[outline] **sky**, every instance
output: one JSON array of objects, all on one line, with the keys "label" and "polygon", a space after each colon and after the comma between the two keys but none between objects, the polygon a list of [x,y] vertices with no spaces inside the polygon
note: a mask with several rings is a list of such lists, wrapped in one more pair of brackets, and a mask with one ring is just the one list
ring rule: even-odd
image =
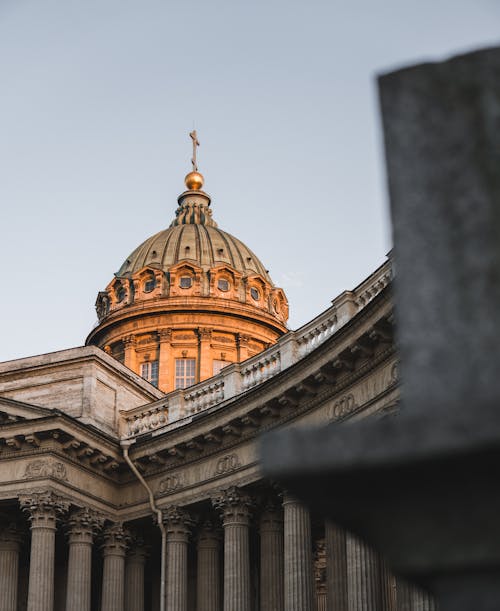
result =
[{"label": "sky", "polygon": [[263,261],[276,285],[283,287],[290,301],[290,328],[295,329],[325,310],[336,295],[357,285],[385,260],[391,241],[376,75],[423,61],[438,61],[458,53],[500,42],[500,2],[496,0],[377,0],[251,0],[0,0],[0,257],[3,287],[0,303],[0,361],[82,345],[96,321],[94,305],[98,290],[103,290],[130,252],[145,239],[170,224],[190,166],[191,144],[188,134],[195,126],[200,143],[198,161],[219,227],[244,241]]}]

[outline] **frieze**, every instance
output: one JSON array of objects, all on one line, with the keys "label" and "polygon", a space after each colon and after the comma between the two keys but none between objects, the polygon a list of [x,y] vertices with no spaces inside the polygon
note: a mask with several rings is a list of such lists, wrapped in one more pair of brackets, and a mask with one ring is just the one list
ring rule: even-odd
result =
[{"label": "frieze", "polygon": [[228,337],[220,336],[213,336],[212,339],[212,341],[216,342],[227,343],[234,343],[234,339]]},{"label": "frieze", "polygon": [[61,462],[54,462],[47,460],[39,459],[29,463],[26,467],[24,475],[25,479],[32,479],[42,477],[52,477],[66,482],[68,479],[65,465]]},{"label": "frieze", "polygon": [[352,393],[349,393],[338,400],[334,403],[328,407],[328,416],[330,420],[334,420],[340,418],[353,412],[358,406],[356,402]]},{"label": "frieze", "polygon": [[220,458],[217,462],[215,470],[214,475],[220,475],[234,471],[241,467],[241,463],[237,454],[233,453]]},{"label": "frieze", "polygon": [[167,494],[175,491],[187,485],[186,477],[181,473],[177,474],[173,474],[166,477],[161,480],[158,486],[158,494]]}]

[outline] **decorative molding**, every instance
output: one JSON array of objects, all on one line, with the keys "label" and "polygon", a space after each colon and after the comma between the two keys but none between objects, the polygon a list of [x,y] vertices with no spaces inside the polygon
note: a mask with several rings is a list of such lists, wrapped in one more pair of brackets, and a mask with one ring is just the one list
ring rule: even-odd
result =
[{"label": "decorative molding", "polygon": [[356,402],[352,393],[348,393],[350,394],[345,395],[331,405],[328,406],[328,416],[330,420],[335,420],[347,415],[351,413],[356,410],[358,406]]},{"label": "decorative molding", "polygon": [[184,487],[188,483],[184,474],[180,473],[178,474],[172,474],[160,480],[157,490],[159,494],[167,494],[175,491],[179,489]]},{"label": "decorative molding", "polygon": [[238,469],[242,466],[238,456],[235,452],[222,457],[217,461],[216,466],[214,473],[215,476],[220,475],[234,471]]},{"label": "decorative molding", "polygon": [[43,477],[49,477],[61,480],[62,481],[68,481],[68,479],[65,465],[61,462],[43,459],[39,459],[28,463],[25,470],[24,477],[26,479],[33,479]]}]

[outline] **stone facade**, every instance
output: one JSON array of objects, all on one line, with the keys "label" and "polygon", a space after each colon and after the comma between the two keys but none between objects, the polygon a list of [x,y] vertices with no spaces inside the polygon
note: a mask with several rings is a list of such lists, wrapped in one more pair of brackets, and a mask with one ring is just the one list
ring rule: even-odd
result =
[{"label": "stone facade", "polygon": [[[421,608],[432,603],[389,575],[381,559],[344,531],[320,521],[291,496],[262,478],[256,457],[259,433],[275,428],[337,423],[368,417],[395,417],[399,391],[389,283],[391,274],[389,261],[355,290],[337,297],[331,308],[302,329],[288,333],[266,351],[191,388],[164,395],[96,348],[82,348],[0,365],[1,462],[0,577],[6,610],[55,611],[66,609],[156,610],[160,608],[162,538],[145,488],[125,462],[120,441],[130,441],[129,456],[152,493],[166,532],[165,609],[190,611],[304,609],[386,610]],[[114,417],[105,428],[97,426],[100,408],[106,397],[98,392],[81,395],[84,411],[70,391],[66,410],[59,391],[52,396],[57,409],[52,409],[49,391],[42,406],[29,404],[30,396],[39,401],[40,380],[72,384],[90,368],[97,379],[103,367],[109,380],[127,389],[129,401],[114,406]],[[222,390],[212,403],[205,398],[217,383]]]},{"label": "stone facade", "polygon": [[[179,207],[171,227],[149,239],[128,257],[113,280],[97,297],[98,324],[83,347],[0,364],[0,609],[8,611],[309,611],[389,611],[431,608],[432,603],[387,572],[384,562],[363,543],[312,513],[289,493],[264,478],[257,458],[260,434],[276,428],[337,425],[351,419],[396,417],[399,392],[390,289],[393,269],[389,260],[359,286],[336,297],[329,309],[297,331],[287,331],[288,304],[282,290],[274,286],[264,266],[245,245],[216,227],[201,175],[196,170],[185,179],[188,190],[179,197]],[[186,376],[186,361],[196,363]],[[186,383],[177,384],[181,368]]]}]

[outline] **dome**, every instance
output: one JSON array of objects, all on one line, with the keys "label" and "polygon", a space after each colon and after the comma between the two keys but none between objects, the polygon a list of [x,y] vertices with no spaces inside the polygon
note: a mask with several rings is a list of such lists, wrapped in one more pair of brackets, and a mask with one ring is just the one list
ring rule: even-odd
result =
[{"label": "dome", "polygon": [[[187,175],[185,182],[187,189],[178,198],[178,205],[171,225],[145,240],[125,260],[108,285],[97,295],[96,306],[99,321],[87,338],[86,343],[99,346],[137,373],[166,392],[191,385],[215,375],[226,366],[244,361],[276,342],[287,331],[288,303],[284,291],[274,285],[265,267],[255,254],[241,241],[218,227],[212,216],[210,195],[201,190],[204,180],[196,168],[194,148],[193,155],[193,171]],[[193,142],[199,142],[192,131]]]},{"label": "dome", "polygon": [[182,261],[195,263],[205,270],[221,265],[227,265],[239,272],[244,276],[259,274],[268,282],[272,283],[267,271],[262,263],[252,251],[238,239],[226,232],[214,226],[199,224],[184,224],[174,226],[163,230],[147,239],[128,256],[116,274],[120,278],[132,275],[146,267],[154,267],[168,273],[171,267]]}]

